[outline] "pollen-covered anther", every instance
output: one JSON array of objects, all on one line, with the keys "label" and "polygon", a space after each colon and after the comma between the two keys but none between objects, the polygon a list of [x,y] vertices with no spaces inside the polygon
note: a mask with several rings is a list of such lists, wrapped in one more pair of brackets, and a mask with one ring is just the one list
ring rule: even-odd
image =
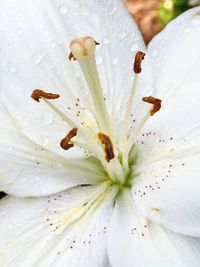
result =
[{"label": "pollen-covered anther", "polygon": [[146,54],[140,51],[138,51],[135,56],[134,64],[133,69],[136,74],[140,73],[142,70],[141,65],[143,58],[144,60],[145,55]]},{"label": "pollen-covered anther", "polygon": [[60,95],[59,94],[49,93],[46,92],[40,89],[37,89],[33,91],[31,95],[31,96],[35,101],[39,102],[41,98],[43,98],[51,100],[52,99],[56,99],[60,97]]},{"label": "pollen-covered anther", "polygon": [[111,162],[109,161],[111,160],[115,157],[113,147],[112,141],[111,141],[110,137],[102,133],[98,133],[98,137],[103,145],[105,146],[105,158],[107,162]]},{"label": "pollen-covered anther", "polygon": [[155,98],[151,96],[148,97],[144,97],[143,100],[145,102],[149,103],[153,105],[153,107],[150,111],[150,115],[152,116],[157,112],[160,110],[161,106],[161,102],[163,101],[157,98]]},{"label": "pollen-covered anther", "polygon": [[69,58],[70,60],[75,59],[73,60],[78,60],[85,57],[92,55],[94,55],[95,49],[96,49],[96,45],[99,45],[99,43],[95,41],[92,37],[88,36],[85,37],[76,39],[71,42],[70,47],[71,53],[70,51]]},{"label": "pollen-covered anther", "polygon": [[66,136],[66,137],[61,140],[60,145],[64,150],[67,150],[73,147],[74,146],[73,141],[70,140],[77,135],[78,128],[77,130],[77,128],[73,128],[73,129],[69,131],[69,132]]}]

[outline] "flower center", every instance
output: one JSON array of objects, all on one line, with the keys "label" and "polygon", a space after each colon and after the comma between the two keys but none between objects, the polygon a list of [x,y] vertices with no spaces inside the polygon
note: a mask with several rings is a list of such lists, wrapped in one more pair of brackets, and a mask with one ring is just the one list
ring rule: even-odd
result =
[{"label": "flower center", "polygon": [[[129,127],[135,93],[140,72],[142,71],[141,64],[145,54],[142,52],[137,52],[135,57],[133,70],[135,74],[129,96],[125,114],[122,125],[123,132],[121,131],[116,135],[113,130],[114,121],[112,121],[104,98],[97,67],[95,57],[96,46],[99,45],[93,38],[87,36],[83,38],[73,40],[70,45],[71,52],[68,59],[77,61],[83,74],[88,87],[92,104],[90,106],[83,101],[82,112],[76,110],[76,117],[71,114],[70,115],[68,110],[63,111],[56,105],[52,104],[52,100],[59,98],[61,95],[46,92],[40,89],[33,90],[32,98],[38,102],[42,100],[52,109],[57,113],[60,117],[71,129],[61,141],[60,145],[63,150],[73,149],[76,145],[86,150],[90,156],[96,157],[99,160],[111,182],[117,184],[125,186],[131,185],[131,180],[133,175],[131,166],[135,164],[137,151],[134,144],[139,133],[150,116],[153,116],[161,107],[161,100],[155,98],[150,96],[142,99],[144,102],[149,103],[153,106],[141,119],[134,131],[130,132]],[[77,99],[77,107],[80,107],[80,101],[83,99]],[[80,116],[84,112],[84,119]]]}]

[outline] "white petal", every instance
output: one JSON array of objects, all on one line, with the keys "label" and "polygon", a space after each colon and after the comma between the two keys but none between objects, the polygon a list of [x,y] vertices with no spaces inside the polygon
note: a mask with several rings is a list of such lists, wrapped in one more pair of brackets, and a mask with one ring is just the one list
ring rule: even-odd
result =
[{"label": "white petal", "polygon": [[187,81],[200,81],[200,75],[198,70],[200,66],[200,53],[199,49],[200,43],[200,7],[189,10],[186,12],[170,23],[169,23],[167,27],[150,42],[148,49],[148,53],[146,57],[146,64],[152,65],[155,91],[156,96],[164,100],[173,98],[177,91],[181,89],[182,85]]},{"label": "white petal", "polygon": [[[140,33],[123,5],[121,0],[113,1],[80,1],[72,0],[58,1],[54,2],[50,0],[40,1],[27,1],[23,0],[19,6],[15,1],[9,0],[3,2],[4,11],[1,15],[2,45],[4,52],[1,57],[2,65],[2,78],[1,85],[6,95],[7,89],[12,87],[11,95],[15,96],[16,92],[29,92],[38,87],[51,91],[59,92],[63,98],[65,103],[62,107],[75,106],[77,97],[89,106],[92,106],[85,82],[76,63],[68,62],[66,58],[67,51],[66,47],[73,38],[86,35],[90,35],[102,44],[97,51],[97,60],[103,87],[108,98],[108,105],[114,113],[114,111],[120,112],[122,98],[127,97],[127,93],[131,86],[133,76],[132,71],[132,61],[136,50],[145,48]],[[52,134],[57,137],[55,129],[54,122],[49,123],[51,126],[50,134],[42,128],[42,122],[36,119],[45,115],[39,110],[29,108],[29,112],[25,111],[27,106],[21,104],[27,102],[28,93],[23,97],[20,95],[20,105],[17,106],[18,111],[26,122],[26,126],[33,135],[42,143],[44,139],[52,141]],[[51,121],[52,114],[48,114],[46,110],[47,121]],[[26,114],[34,111],[35,119]],[[63,127],[59,125],[59,129],[63,132]],[[38,127],[36,128],[35,120],[37,120]],[[37,131],[40,126],[41,130]]]},{"label": "white petal", "polygon": [[200,209],[200,196],[199,192],[200,180],[199,182],[200,170],[199,162],[200,160],[200,154],[185,155],[189,150],[187,151],[183,151],[176,157],[174,157],[156,161],[151,163],[145,162],[147,163],[142,164],[135,170],[138,175],[138,177],[133,180],[133,188],[132,190],[135,203],[138,209],[143,215],[151,220],[160,224],[176,232],[194,236],[200,236],[200,217],[199,213]]},{"label": "white petal", "polygon": [[119,267],[123,266],[130,267],[145,267],[149,266],[160,267],[167,267],[174,266],[179,267],[194,266],[198,267],[200,254],[199,244],[199,240],[194,238],[183,236],[170,232],[164,230],[159,226],[139,215],[132,199],[126,196],[121,196],[116,203],[109,228],[108,243],[108,251],[112,267]]},{"label": "white petal", "polygon": [[45,148],[38,145],[22,134],[20,127],[17,123],[9,114],[3,105],[0,106],[0,148],[1,152],[0,161],[0,190],[7,192],[7,193],[19,196],[37,196],[46,195],[62,191],[76,185],[83,184],[95,184],[102,180],[105,176],[104,172],[98,163],[99,162],[91,161],[89,159],[72,160],[68,160],[64,157],[52,152]]},{"label": "white petal", "polygon": [[154,116],[150,118],[145,127],[140,134],[137,141],[138,156],[137,169],[134,171],[139,175],[133,182],[133,192],[137,207],[143,215],[177,232],[196,236],[200,236],[199,197],[199,181],[200,169],[199,165],[200,153],[199,141],[200,131],[200,108],[199,103],[200,99],[199,86],[200,83],[196,81],[192,82],[187,81],[176,91],[174,91],[174,97],[163,102],[163,106],[159,112]]},{"label": "white petal", "polygon": [[82,187],[65,192],[59,195],[54,195],[49,198],[25,199],[7,197],[6,199],[1,201],[1,212],[0,249],[0,260],[1,264],[10,267],[30,267],[35,266],[42,267],[47,266],[62,267],[66,266],[77,267],[97,267],[108,266],[106,247],[107,226],[112,209],[113,201],[113,192],[107,193],[105,198],[100,201],[97,205],[91,201],[100,194],[104,195],[102,185],[96,187]]}]

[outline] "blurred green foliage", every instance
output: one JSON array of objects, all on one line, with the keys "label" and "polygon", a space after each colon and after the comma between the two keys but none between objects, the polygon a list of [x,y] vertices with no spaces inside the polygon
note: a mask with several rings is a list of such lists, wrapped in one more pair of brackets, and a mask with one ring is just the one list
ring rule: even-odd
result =
[{"label": "blurred green foliage", "polygon": [[188,1],[189,0],[165,0],[160,4],[160,8],[158,12],[158,15],[162,22],[164,26],[170,22],[170,21],[183,12],[189,8]]}]

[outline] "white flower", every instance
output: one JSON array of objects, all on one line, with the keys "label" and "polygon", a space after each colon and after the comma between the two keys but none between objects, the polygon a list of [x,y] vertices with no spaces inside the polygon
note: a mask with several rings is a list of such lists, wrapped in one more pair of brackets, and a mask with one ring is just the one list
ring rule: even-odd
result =
[{"label": "white flower", "polygon": [[[200,23],[199,8],[190,10],[175,20],[145,48],[139,33],[120,0],[23,0],[19,2],[12,0],[5,0],[0,14],[1,56],[0,155],[0,189],[11,195],[0,201],[0,267],[110,267],[198,267],[200,259],[200,184],[199,180],[200,170],[200,88]],[[66,59],[66,44],[70,55],[71,61]],[[41,88],[33,92],[32,97],[41,103],[36,103],[30,96],[35,88]]]}]

